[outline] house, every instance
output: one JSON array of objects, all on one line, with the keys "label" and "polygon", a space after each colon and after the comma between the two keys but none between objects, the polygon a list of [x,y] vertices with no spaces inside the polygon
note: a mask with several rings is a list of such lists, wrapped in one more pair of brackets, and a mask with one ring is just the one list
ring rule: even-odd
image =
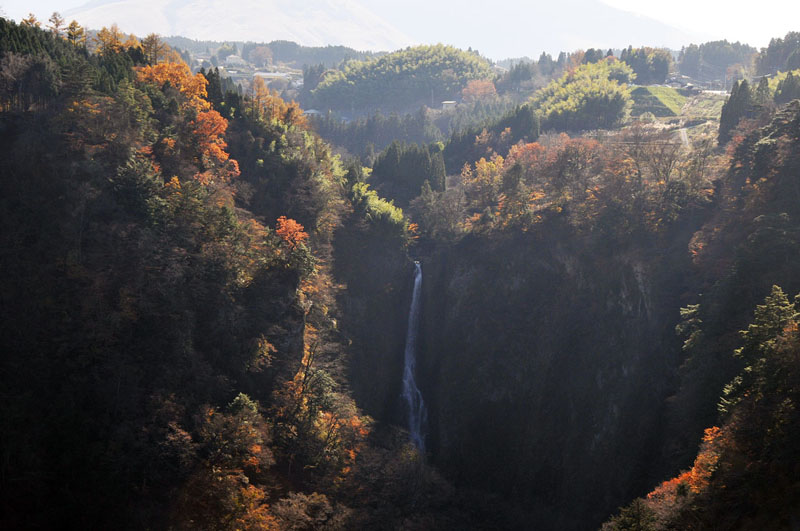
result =
[{"label": "house", "polygon": [[457,105],[456,101],[447,100],[449,101],[442,101],[442,110],[446,110],[455,109]]}]

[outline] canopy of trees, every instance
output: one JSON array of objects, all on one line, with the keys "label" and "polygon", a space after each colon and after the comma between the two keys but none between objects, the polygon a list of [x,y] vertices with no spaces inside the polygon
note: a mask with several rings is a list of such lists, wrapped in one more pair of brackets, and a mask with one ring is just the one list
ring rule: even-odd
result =
[{"label": "canopy of trees", "polygon": [[672,64],[672,54],[667,49],[655,49],[647,47],[643,47],[634,49],[630,46],[623,50],[620,56],[620,60],[632,68],[636,76],[637,83],[643,85],[664,83],[669,75]]},{"label": "canopy of trees", "polygon": [[782,71],[794,70],[800,68],[800,32],[788,32],[784,38],[773,38],[766,49],[763,49],[756,59],[757,73],[762,75],[767,74],[772,74]]},{"label": "canopy of trees", "polygon": [[386,148],[375,160],[371,181],[384,197],[394,199],[400,204],[405,206],[414,198],[419,195],[422,185],[427,181],[432,189],[442,191],[445,186],[445,168],[441,144],[424,145],[412,144],[408,145],[395,141]]},{"label": "canopy of trees", "polygon": [[728,40],[705,42],[699,45],[692,44],[682,49],[679,60],[679,70],[681,74],[697,79],[706,80],[723,79],[728,72],[729,68],[738,66],[743,69],[749,69],[756,54],[757,50],[751,46],[737,42],[729,44]]},{"label": "canopy of trees", "polygon": [[506,152],[514,143],[535,141],[538,137],[540,132],[540,122],[539,117],[531,104],[525,104],[510,110],[500,117],[457,130],[451,137],[444,150],[444,157],[448,173],[457,173],[464,164],[473,162],[494,152]]},{"label": "canopy of trees", "polygon": [[636,78],[632,70],[626,63],[611,58],[595,63],[584,64],[553,82],[536,93],[531,101],[542,117],[542,130],[575,131],[614,127],[626,118],[630,110],[630,92],[626,85]]},{"label": "canopy of trees", "polygon": [[356,108],[371,108],[398,109],[427,102],[437,104],[443,100],[454,99],[471,79],[490,79],[493,75],[487,61],[475,54],[439,44],[409,48],[367,61],[353,61],[345,64],[340,71],[329,73],[312,93],[317,106],[325,109],[352,110]]}]

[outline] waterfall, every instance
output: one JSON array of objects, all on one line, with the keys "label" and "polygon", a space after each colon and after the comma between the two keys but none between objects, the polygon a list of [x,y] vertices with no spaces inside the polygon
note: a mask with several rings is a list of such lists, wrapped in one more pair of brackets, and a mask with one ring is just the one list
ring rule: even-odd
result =
[{"label": "waterfall", "polygon": [[409,429],[412,441],[423,454],[425,449],[424,430],[426,419],[426,411],[421,392],[417,386],[415,378],[416,358],[416,343],[419,320],[420,301],[422,277],[422,270],[419,262],[415,262],[414,284],[411,304],[409,312],[408,325],[404,356],[403,396],[408,405],[409,419]]}]

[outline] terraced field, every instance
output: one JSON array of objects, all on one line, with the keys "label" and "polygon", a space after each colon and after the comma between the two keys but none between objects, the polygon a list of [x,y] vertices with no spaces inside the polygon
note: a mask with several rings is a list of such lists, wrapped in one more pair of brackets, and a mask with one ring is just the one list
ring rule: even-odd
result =
[{"label": "terraced field", "polygon": [[677,90],[671,87],[653,86],[640,86],[633,89],[631,93],[634,103],[632,111],[632,116],[638,116],[646,112],[650,112],[657,117],[669,117],[681,115],[681,110],[686,101],[686,97]]}]

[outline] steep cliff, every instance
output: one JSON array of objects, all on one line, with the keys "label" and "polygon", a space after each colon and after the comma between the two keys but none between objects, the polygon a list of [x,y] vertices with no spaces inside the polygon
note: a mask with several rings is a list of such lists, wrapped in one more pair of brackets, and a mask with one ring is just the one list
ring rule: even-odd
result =
[{"label": "steep cliff", "polygon": [[625,248],[611,247],[600,240],[574,235],[566,225],[556,220],[534,233],[520,233],[499,238],[469,238],[454,247],[438,251],[425,262],[424,304],[420,359],[423,391],[430,409],[430,445],[433,460],[460,483],[504,494],[521,503],[544,528],[584,528],[589,523],[597,524],[611,510],[642,489],[666,463],[653,461],[658,444],[664,400],[674,390],[680,350],[674,331],[682,296],[689,289],[687,272],[691,264],[685,249],[691,230],[677,230],[664,241],[632,243]]}]

